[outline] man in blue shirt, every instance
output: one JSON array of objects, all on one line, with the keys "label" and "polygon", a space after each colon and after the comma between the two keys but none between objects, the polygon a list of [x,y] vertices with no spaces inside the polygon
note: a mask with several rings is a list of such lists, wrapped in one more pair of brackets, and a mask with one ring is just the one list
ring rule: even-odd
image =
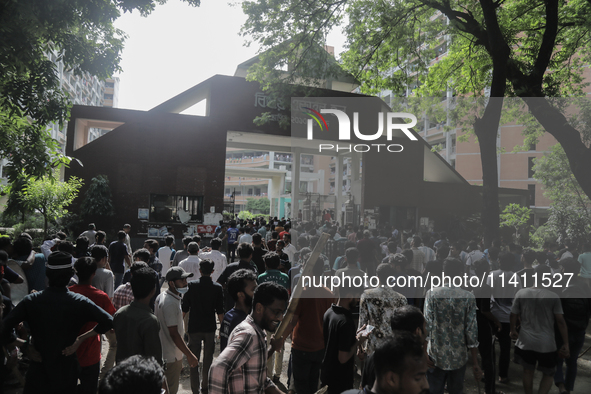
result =
[{"label": "man in blue shirt", "polygon": [[227,238],[228,245],[228,252],[230,259],[230,264],[234,261],[236,250],[238,243],[239,231],[236,227],[236,222],[231,220],[230,227],[227,231],[228,240]]}]

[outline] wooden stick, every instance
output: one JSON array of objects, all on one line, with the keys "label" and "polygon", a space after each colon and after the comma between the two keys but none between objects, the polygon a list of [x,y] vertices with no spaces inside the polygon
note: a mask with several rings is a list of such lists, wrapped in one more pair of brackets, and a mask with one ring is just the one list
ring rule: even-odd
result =
[{"label": "wooden stick", "polygon": [[312,276],[314,265],[315,265],[330,236],[328,233],[323,233],[320,238],[315,247],[303,270],[299,281],[296,285],[294,289],[285,315],[280,325],[275,332],[275,338],[281,337],[290,323],[299,302],[302,291],[302,284],[304,276]]}]

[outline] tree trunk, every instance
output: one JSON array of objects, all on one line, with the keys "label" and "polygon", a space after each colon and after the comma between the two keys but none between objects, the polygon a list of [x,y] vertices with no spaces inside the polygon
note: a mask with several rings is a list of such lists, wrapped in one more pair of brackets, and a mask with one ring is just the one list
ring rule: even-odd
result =
[{"label": "tree trunk", "polygon": [[44,218],[44,238],[47,237],[48,233],[47,234],[48,224],[48,220],[47,215],[44,214],[43,216]]},{"label": "tree trunk", "polygon": [[522,97],[523,101],[527,104],[530,111],[547,132],[554,136],[561,145],[565,152],[569,162],[570,167],[577,181],[586,195],[591,198],[591,149],[586,146],[582,141],[580,132],[570,125],[564,115],[544,98],[538,97]]}]

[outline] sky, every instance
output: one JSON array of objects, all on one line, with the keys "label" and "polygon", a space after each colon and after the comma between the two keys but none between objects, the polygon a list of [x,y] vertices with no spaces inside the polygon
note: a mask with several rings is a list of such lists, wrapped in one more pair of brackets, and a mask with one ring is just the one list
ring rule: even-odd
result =
[{"label": "sky", "polygon": [[[201,0],[201,7],[192,7],[179,0],[169,0],[165,5],[157,5],[155,10],[147,17],[141,17],[138,12],[124,14],[115,22],[115,27],[124,31],[127,35],[120,65],[124,71],[115,75],[120,78],[118,107],[126,109],[148,110],[216,74],[233,75],[237,65],[256,55],[258,47],[244,47],[245,38],[239,35],[240,28],[247,19],[239,5],[233,6],[224,0]],[[329,36],[328,45],[335,45],[335,53],[340,53],[342,49],[340,34],[336,33]],[[204,108],[197,106],[182,113],[202,115]]]}]

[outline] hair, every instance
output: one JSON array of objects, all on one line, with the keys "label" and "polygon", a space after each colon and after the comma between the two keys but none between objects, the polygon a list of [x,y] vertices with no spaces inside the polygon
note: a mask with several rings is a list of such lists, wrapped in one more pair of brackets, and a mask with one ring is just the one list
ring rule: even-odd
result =
[{"label": "hair", "polygon": [[153,239],[149,239],[144,242],[146,244],[147,244],[149,251],[151,251],[154,253],[156,253],[159,247],[160,247],[159,242]]},{"label": "hair", "polygon": [[500,252],[500,249],[496,247],[493,247],[489,248],[489,258],[492,260],[498,260]]},{"label": "hair", "polygon": [[106,234],[104,231],[100,230],[98,231],[97,231],[95,235],[95,239],[96,243],[102,243],[105,238],[106,238]]},{"label": "hair", "polygon": [[499,255],[499,265],[501,270],[508,271],[512,271],[513,268],[515,264],[515,256],[510,252],[501,252]]},{"label": "hair", "polygon": [[480,250],[478,243],[475,241],[470,241],[468,245],[471,251],[478,250]]},{"label": "hair", "polygon": [[96,271],[97,269],[97,264],[95,259],[90,257],[82,257],[77,259],[74,265],[75,270],[80,282],[87,282]]},{"label": "hair", "polygon": [[215,263],[210,259],[202,259],[199,263],[199,268],[202,274],[205,275],[211,275],[214,269]]},{"label": "hair", "polygon": [[277,239],[279,235],[280,234],[276,231],[272,231],[271,235],[272,239]]},{"label": "hair", "polygon": [[389,252],[392,253],[396,253],[397,249],[397,243],[395,242],[388,242],[387,247]]},{"label": "hair", "polygon": [[542,280],[543,274],[550,274],[553,272],[552,271],[551,267],[547,266],[544,264],[539,264],[535,269],[535,275],[539,276],[538,277],[538,283],[542,283]]},{"label": "hair", "polygon": [[276,246],[282,245],[280,246],[285,247],[285,241],[283,240],[278,240],[276,244]]},{"label": "hair", "polygon": [[127,233],[125,231],[121,230],[117,233],[117,237],[118,241],[122,241],[126,239]]},{"label": "hair", "polygon": [[406,249],[402,251],[402,255],[406,258],[408,264],[412,263],[413,259],[414,259],[414,255],[413,251],[409,249]]},{"label": "hair", "polygon": [[124,224],[123,228],[131,228],[131,225],[129,224]]},{"label": "hair", "polygon": [[68,286],[72,277],[75,273],[74,268],[66,268],[64,269],[46,269],[46,275],[48,279],[48,283],[49,287],[63,287]]},{"label": "hair", "polygon": [[195,255],[199,253],[200,248],[198,243],[194,241],[191,241],[187,247],[187,252],[188,250],[189,254]]},{"label": "hair", "polygon": [[185,247],[187,247],[190,242],[192,242],[192,237],[184,237],[182,241]]},{"label": "hair", "polygon": [[67,237],[67,235],[62,231],[60,231],[56,233],[57,237],[62,241],[66,239]]},{"label": "hair", "polygon": [[238,298],[237,294],[244,291],[247,285],[247,281],[252,281],[257,282],[257,277],[255,273],[251,270],[247,269],[240,269],[231,274],[228,279],[227,286],[228,292],[231,297],[236,302]]},{"label": "hair", "polygon": [[31,253],[33,246],[32,242],[30,239],[23,237],[19,237],[14,241],[13,246],[14,251],[17,256],[27,256]]},{"label": "hair", "polygon": [[84,236],[81,236],[76,239],[76,249],[81,250],[86,250],[88,247],[90,242],[89,241],[88,237]]},{"label": "hair", "polygon": [[2,250],[0,250],[0,262],[1,262],[6,264],[8,260],[8,255],[6,251]]},{"label": "hair", "polygon": [[462,276],[464,272],[464,266],[460,259],[449,257],[444,260],[443,271],[446,276]]},{"label": "hair", "polygon": [[71,242],[67,241],[60,241],[57,246],[57,250],[71,254],[72,254],[74,250],[74,246]]},{"label": "hair", "polygon": [[258,302],[265,307],[271,305],[275,300],[279,300],[287,302],[289,298],[288,292],[286,288],[276,283],[272,282],[266,282],[257,286],[254,292],[253,303],[253,309]]},{"label": "hair", "polygon": [[142,268],[149,268],[149,266],[146,262],[142,261],[135,261],[137,262],[133,262],[130,268],[130,274],[133,276],[134,273],[138,270]]},{"label": "hair", "polygon": [[524,250],[522,255],[525,262],[529,265],[533,264],[533,263],[536,259],[536,252],[529,248],[528,248]]},{"label": "hair", "polygon": [[165,237],[165,245],[170,247],[170,246],[174,244],[175,238],[171,235],[169,235]]},{"label": "hair", "polygon": [[260,245],[262,242],[262,238],[261,234],[257,233],[254,233],[252,236],[252,240],[253,244],[258,245]]},{"label": "hair", "polygon": [[560,261],[560,263],[564,269],[564,273],[571,273],[575,275],[575,276],[579,274],[580,272],[581,265],[578,261],[573,258],[569,257],[567,257]]},{"label": "hair", "polygon": [[359,256],[359,252],[357,248],[348,248],[345,252],[345,256],[347,260],[347,264],[352,266],[356,266]]},{"label": "hair", "polygon": [[284,233],[283,239],[285,240],[289,240],[290,243],[291,241],[291,234],[287,233],[285,235]]},{"label": "hair", "polygon": [[107,373],[105,377],[101,379],[98,390],[98,394],[123,394],[132,393],[153,394],[160,394],[164,378],[164,372],[162,368],[153,357],[147,358],[141,355],[134,355],[120,362]]},{"label": "hair", "polygon": [[134,298],[137,300],[146,298],[155,288],[155,285],[157,278],[156,272],[150,268],[141,268],[135,271],[134,271],[130,281]]},{"label": "hair", "polygon": [[253,254],[254,250],[251,244],[247,243],[242,243],[238,246],[237,251],[240,258],[240,259],[244,259],[249,257]]},{"label": "hair", "polygon": [[442,260],[449,256],[450,250],[449,246],[445,243],[444,243],[437,249],[436,256],[436,257]]},{"label": "hair", "polygon": [[306,236],[300,236],[297,241],[298,246],[301,248],[308,247],[310,243]]},{"label": "hair", "polygon": [[474,270],[477,276],[480,277],[486,273],[490,271],[490,265],[486,258],[483,258],[475,262],[474,266]]},{"label": "hair", "polygon": [[108,250],[106,246],[102,245],[94,245],[90,250],[91,256],[98,261],[99,261],[108,256]]},{"label": "hair", "polygon": [[272,269],[278,269],[278,268],[280,264],[280,258],[278,254],[274,252],[267,252],[263,257],[264,262],[267,268]]},{"label": "hair", "polygon": [[216,237],[217,238],[214,238],[210,241],[210,245],[212,250],[219,250],[219,247],[220,249],[222,243],[221,239]]},{"label": "hair", "polygon": [[388,277],[393,276],[394,272],[393,268],[390,264],[386,263],[382,263],[380,264],[379,264],[376,270],[376,274],[379,279],[380,283],[380,284],[385,286],[387,283]]},{"label": "hair", "polygon": [[395,266],[405,266],[409,263],[405,255],[401,253],[397,253],[391,256],[390,256],[388,260],[389,264],[391,264]]},{"label": "hair", "polygon": [[406,305],[394,309],[390,320],[390,324],[393,331],[399,330],[414,333],[417,328],[423,329],[425,319],[419,308],[412,305]]},{"label": "hair", "polygon": [[376,349],[374,353],[374,359],[376,379],[379,381],[387,372],[391,371],[401,376],[408,367],[407,357],[421,360],[424,356],[423,346],[418,338],[407,331],[396,331],[392,338],[380,344]]},{"label": "hair", "polygon": [[133,254],[133,258],[134,260],[138,259],[146,263],[149,261],[150,257],[150,253],[147,249],[143,248],[136,250]]}]

